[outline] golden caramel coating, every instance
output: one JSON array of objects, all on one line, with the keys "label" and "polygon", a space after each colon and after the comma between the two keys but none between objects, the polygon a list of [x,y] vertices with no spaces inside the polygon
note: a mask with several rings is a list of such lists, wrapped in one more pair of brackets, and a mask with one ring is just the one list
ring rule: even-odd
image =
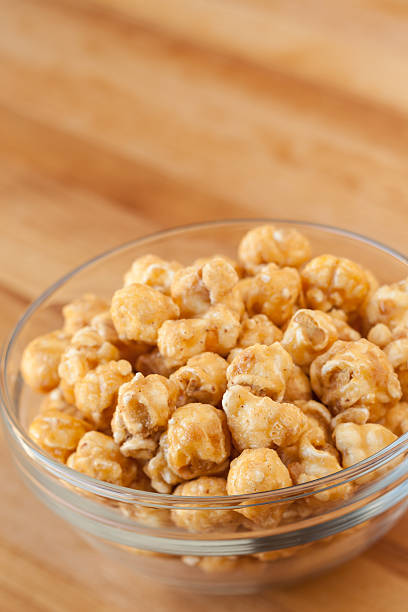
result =
[{"label": "golden caramel coating", "polygon": [[278,228],[272,225],[264,225],[255,228],[246,233],[239,244],[238,251],[239,259],[248,274],[256,274],[264,264],[274,263],[280,266],[291,266],[298,267],[310,258],[311,254],[310,242],[301,233],[294,229]]},{"label": "golden caramel coating", "polygon": [[173,382],[162,376],[155,374],[144,377],[139,371],[132,379],[121,386],[119,390],[117,405],[112,421],[113,438],[120,448],[123,455],[140,459],[148,459],[152,457],[157,447],[161,433],[166,430],[169,419],[176,406],[178,392],[177,387]]},{"label": "golden caramel coating", "polygon": [[216,406],[219,404],[226,389],[227,383],[226,375],[227,363],[220,355],[210,352],[204,352],[189,359],[186,365],[175,371],[169,378],[176,384],[179,391],[178,406],[193,402],[206,403]]},{"label": "golden caramel coating", "polygon": [[[176,526],[194,532],[233,531],[238,527],[240,520],[239,514],[232,510],[220,510],[194,509],[194,503],[186,501],[186,509],[176,509],[171,511],[171,517]],[[174,491],[174,495],[189,496],[198,496],[202,497],[213,496],[227,496],[226,483],[225,478],[204,476],[197,479],[180,484]]]},{"label": "golden caramel coating", "polygon": [[366,272],[361,266],[345,258],[336,257],[332,255],[321,255],[308,262],[301,273],[303,288],[307,307],[327,311],[333,308],[340,308],[347,313],[357,310],[364,303],[369,291],[369,283]]},{"label": "golden caramel coating", "polygon": [[361,335],[358,331],[348,324],[347,314],[342,310],[337,309],[333,309],[327,313],[331,318],[337,332],[337,337],[339,340],[350,341],[355,341],[360,339]]},{"label": "golden caramel coating", "polygon": [[[228,495],[250,494],[290,487],[292,482],[289,472],[274,450],[267,448],[245,449],[239,456],[231,462],[227,480],[227,491]],[[259,504],[235,510],[257,525],[264,527],[276,527],[280,522],[284,509],[284,504]]]},{"label": "golden caramel coating", "polygon": [[384,352],[398,376],[401,387],[402,395],[402,400],[408,400],[408,337],[395,340],[390,343],[384,348]]},{"label": "golden caramel coating", "polygon": [[234,268],[239,277],[243,277],[242,276],[244,272],[242,266],[236,260],[231,257],[217,253],[215,255],[207,257],[201,257],[194,260],[192,265],[201,267],[206,264],[210,262],[214,259],[222,259],[229,264]]},{"label": "golden caramel coating", "polygon": [[168,445],[167,434],[163,433],[160,439],[160,445],[156,455],[149,460],[143,468],[144,472],[148,477],[150,479],[152,488],[159,493],[167,494],[171,493],[174,486],[180,483],[183,479],[178,476],[169,466],[166,457]]},{"label": "golden caramel coating", "polygon": [[[309,421],[309,428],[311,424],[314,428],[315,424],[320,427],[323,435],[328,440],[331,434],[331,423],[332,417],[330,412],[326,406],[314,400],[297,400],[296,404],[302,411]],[[310,423],[312,419],[313,423]]]},{"label": "golden caramel coating", "polygon": [[111,437],[102,433],[94,431],[90,431],[83,436],[80,441],[75,452],[68,459],[67,464],[69,467],[86,475],[112,484],[124,486],[130,486],[137,476],[138,468],[136,462],[123,456],[120,451],[119,448]]},{"label": "golden caramel coating", "polygon": [[136,283],[145,285],[162,292],[167,295],[170,295],[170,289],[174,276],[177,271],[182,269],[182,265],[175,261],[167,261],[153,254],[149,254],[138,258],[133,262],[131,267],[124,276],[124,286]]},{"label": "golden caramel coating", "polygon": [[202,318],[206,326],[206,350],[212,352],[218,353],[224,356],[236,345],[239,335],[241,327],[239,316],[229,308],[223,304],[219,304],[208,309]]},{"label": "golden caramel coating", "polygon": [[383,323],[392,330],[397,326],[408,327],[408,278],[399,282],[379,287],[370,297],[365,307],[364,315],[366,328],[369,329],[378,323]]},{"label": "golden caramel coating", "polygon": [[29,437],[39,446],[50,454],[55,459],[62,462],[66,462],[71,453],[73,453],[77,447],[78,443],[84,434],[89,431],[90,425],[84,421],[71,415],[52,408],[49,408],[34,418],[29,428]]},{"label": "golden caramel coating", "polygon": [[312,391],[309,379],[299,366],[295,365],[286,383],[286,387],[285,394],[282,400],[287,403],[292,403],[298,400],[308,400],[312,398]]},{"label": "golden caramel coating", "polygon": [[182,269],[175,274],[171,288],[171,294],[174,301],[179,306],[182,317],[190,317],[199,316],[205,313],[210,306],[222,302],[228,295],[239,280],[237,272],[228,260],[219,256],[214,256],[200,265],[196,264]]},{"label": "golden caramel coating", "polygon": [[149,352],[139,356],[136,360],[135,369],[140,372],[145,376],[152,374],[159,374],[163,376],[168,377],[174,372],[177,366],[171,366],[166,359],[162,356],[157,348],[156,348]]},{"label": "golden caramel coating", "polygon": [[265,314],[276,326],[282,326],[289,320],[296,310],[296,305],[301,293],[301,283],[298,271],[294,268],[287,267],[283,268],[279,268],[274,264],[269,264],[264,267],[261,272],[254,277],[250,279],[250,283],[241,290],[246,297],[245,302],[248,313],[252,316],[256,314]]},{"label": "golden caramel coating", "polygon": [[269,320],[267,316],[262,314],[259,314],[252,317],[245,317],[241,324],[241,329],[237,344],[238,347],[246,348],[255,344],[271,345],[273,343],[281,340],[283,335],[281,330]]},{"label": "golden caramel coating", "polygon": [[387,408],[396,403],[401,397],[401,390],[398,378],[384,352],[375,345],[364,339],[353,342],[336,341],[328,351],[313,361],[310,370],[311,383],[313,390],[325,405],[329,407],[334,415],[342,412],[350,408],[361,407],[369,410],[369,419],[373,421],[379,420],[384,414]]},{"label": "golden caramel coating", "polygon": [[369,330],[367,335],[367,339],[378,346],[383,350],[393,339],[393,335],[391,331],[388,326],[382,323],[378,323]]},{"label": "golden caramel coating", "polygon": [[168,366],[178,367],[183,365],[192,357],[205,351],[206,350],[207,330],[207,325],[205,321],[201,319],[180,319],[176,321],[165,321],[159,330],[157,343],[159,351],[165,362]]},{"label": "golden caramel coating", "polygon": [[233,385],[225,393],[223,399],[223,408],[226,415],[229,429],[231,433],[234,445],[238,451],[250,448],[286,447],[296,443],[302,435],[307,424],[307,420],[302,411],[296,405],[277,402],[268,397],[260,397],[254,394],[246,387],[238,385]]},{"label": "golden caramel coating", "polygon": [[334,429],[333,436],[337,448],[342,456],[342,462],[343,468],[349,467],[367,458],[381,450],[398,438],[392,431],[381,425],[369,423],[370,424],[341,423]]},{"label": "golden caramel coating", "polygon": [[209,404],[191,403],[176,409],[168,423],[167,438],[166,459],[171,470],[175,472],[180,478],[187,480],[200,476],[216,474],[224,470],[227,465],[230,452],[230,437],[224,412]]},{"label": "golden caramel coating", "polygon": [[172,299],[159,291],[145,285],[134,283],[116,291],[112,298],[111,311],[112,320],[120,338],[129,341],[141,341],[153,345],[157,340],[158,330],[163,323],[170,319],[177,319],[179,315],[179,309]]},{"label": "golden caramel coating", "polygon": [[72,335],[82,328],[89,325],[93,317],[109,309],[109,304],[104,300],[94,295],[89,293],[65,305],[62,310],[64,319],[64,332],[68,335]]},{"label": "golden caramel coating", "polygon": [[60,379],[58,369],[61,357],[69,342],[69,337],[63,332],[58,330],[38,337],[33,340],[28,344],[23,353],[21,365],[21,369],[24,380],[34,391],[45,392],[50,391],[59,385]]},{"label": "golden caramel coating", "polygon": [[84,418],[75,405],[68,403],[65,399],[61,389],[58,387],[52,391],[47,394],[41,402],[40,411],[45,412],[51,409],[59,411],[78,418]]},{"label": "golden caramel coating", "polygon": [[112,361],[99,365],[94,369],[89,371],[75,383],[74,389],[75,403],[78,409],[84,417],[94,424],[97,429],[104,429],[108,427],[112,418],[118,395],[118,391],[121,385],[129,381],[132,377],[132,368],[130,362],[123,360]]},{"label": "golden caramel coating", "polygon": [[282,339],[282,345],[291,356],[295,364],[307,368],[316,357],[326,351],[337,339],[337,331],[332,317],[319,310],[299,309],[293,316],[289,322]]},{"label": "golden caramel coating", "polygon": [[109,310],[100,313],[92,318],[90,325],[104,340],[109,342],[117,347],[120,353],[120,358],[134,363],[139,356],[150,350],[151,346],[145,342],[125,341],[121,340],[119,337],[115,327]]},{"label": "golden caramel coating", "polygon": [[[163,508],[158,508],[133,504],[126,504],[124,503],[119,505],[122,514],[142,525],[156,528],[161,527],[167,527],[171,525],[171,519],[170,510]],[[138,481],[136,487],[133,482],[131,487],[140,490],[151,490],[151,488],[146,489],[140,486]],[[145,553],[152,551],[143,551]]]},{"label": "golden caramel coating", "polygon": [[384,421],[384,425],[396,435],[400,436],[408,432],[408,402],[400,402],[393,407],[387,411]]},{"label": "golden caramel coating", "polygon": [[58,368],[58,372],[61,379],[61,387],[65,400],[69,403],[74,404],[75,400],[74,387],[76,382],[86,374],[90,370],[95,368],[99,365],[111,361],[115,361],[119,359],[119,352],[117,348],[109,342],[104,341],[98,333],[98,332],[90,327],[85,327],[74,334],[69,345],[61,356],[61,360]]},{"label": "golden caramel coating", "polygon": [[285,395],[286,389],[286,384],[293,370],[293,363],[291,357],[278,341],[269,346],[258,344],[249,347],[239,352],[234,358],[228,367],[227,372],[228,385],[245,385],[251,388],[254,393],[260,395],[267,395],[277,401],[281,401]]}]

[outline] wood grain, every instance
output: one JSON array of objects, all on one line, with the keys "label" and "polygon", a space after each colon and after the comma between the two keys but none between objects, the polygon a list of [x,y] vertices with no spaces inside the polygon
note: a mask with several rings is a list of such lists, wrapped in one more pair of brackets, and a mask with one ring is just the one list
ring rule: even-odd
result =
[{"label": "wood grain", "polygon": [[[307,219],[354,229],[407,252],[408,189],[408,10],[404,0],[345,0],[341,3],[258,0],[21,0],[0,0],[0,258],[1,332],[5,336],[30,300],[61,274],[101,250],[156,229],[214,218],[261,216]],[[163,610],[272,611],[324,610],[360,612],[403,612],[408,600],[408,521],[406,517],[370,551],[348,564],[308,583],[251,597],[210,598],[177,593],[127,575],[121,567],[103,559],[28,493],[17,477],[4,444],[0,448],[1,501],[0,506],[0,609],[5,611],[138,610]]]}]

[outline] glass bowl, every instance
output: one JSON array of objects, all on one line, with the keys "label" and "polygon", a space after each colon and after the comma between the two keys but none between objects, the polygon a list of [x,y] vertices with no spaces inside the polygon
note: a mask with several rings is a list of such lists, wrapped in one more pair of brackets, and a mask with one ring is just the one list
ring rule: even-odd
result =
[{"label": "glass bowl", "polygon": [[[116,486],[89,478],[55,461],[34,444],[27,435],[28,424],[38,410],[41,398],[25,385],[19,372],[22,351],[29,341],[38,335],[60,327],[62,323],[61,305],[89,291],[108,299],[121,284],[123,275],[135,258],[150,253],[187,264],[197,258],[217,253],[234,256],[239,240],[245,232],[261,223],[272,222],[302,231],[311,241],[314,255],[328,252],[353,259],[374,271],[381,282],[393,282],[408,275],[408,260],[391,249],[361,236],[337,229],[303,222],[257,219],[209,223],[173,229],[133,241],[96,257],[68,274],[44,292],[28,309],[16,327],[2,357],[1,380],[2,413],[7,440],[19,472],[29,488],[51,509],[79,531],[93,546],[119,560],[138,573],[176,587],[210,593],[245,593],[305,578],[342,562],[358,554],[386,532],[402,514],[407,504],[407,433],[372,457],[338,473],[306,484],[264,493],[226,497],[184,497],[147,492]],[[171,511],[207,510],[217,513],[244,506],[255,506],[264,504],[283,505],[284,519],[278,528],[272,529],[243,525],[234,531],[230,527],[220,531],[188,532],[171,523]],[[352,483],[353,493],[349,498],[328,502],[345,483]]]}]

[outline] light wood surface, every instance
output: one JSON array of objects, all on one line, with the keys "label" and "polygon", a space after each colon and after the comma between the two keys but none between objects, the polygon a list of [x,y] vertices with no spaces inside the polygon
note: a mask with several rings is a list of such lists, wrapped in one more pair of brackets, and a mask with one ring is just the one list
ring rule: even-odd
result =
[{"label": "light wood surface", "polygon": [[[259,216],[307,219],[354,229],[408,252],[408,8],[405,0],[344,0],[340,3],[308,0],[0,0],[0,332],[7,333],[30,300],[70,267],[111,246],[153,230],[189,222],[226,217]],[[389,534],[364,555],[342,567],[302,585],[248,597],[213,598],[177,593],[126,574],[119,566],[104,560],[24,489],[3,445],[0,449],[0,610],[7,612],[33,611],[132,610],[219,612],[265,611],[404,612],[408,599],[408,518],[403,519]]]}]

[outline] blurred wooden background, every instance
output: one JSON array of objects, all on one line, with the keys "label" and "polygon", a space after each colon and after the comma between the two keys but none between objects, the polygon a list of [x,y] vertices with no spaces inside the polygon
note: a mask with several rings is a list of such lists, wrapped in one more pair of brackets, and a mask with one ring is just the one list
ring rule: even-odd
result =
[{"label": "blurred wooden background", "polygon": [[[344,0],[340,3],[315,0],[19,0],[0,0],[0,330],[5,335],[29,301],[60,275],[98,251],[153,230],[189,222],[219,218],[264,216],[307,219],[354,229],[407,252],[408,188],[408,6],[405,0]],[[0,609],[5,611],[138,610],[245,611],[301,611],[403,612],[408,602],[408,518],[361,558],[306,584],[249,597],[215,599],[176,593],[129,576],[107,560],[102,566],[97,554],[30,495],[17,478],[6,448],[0,447]]]}]

